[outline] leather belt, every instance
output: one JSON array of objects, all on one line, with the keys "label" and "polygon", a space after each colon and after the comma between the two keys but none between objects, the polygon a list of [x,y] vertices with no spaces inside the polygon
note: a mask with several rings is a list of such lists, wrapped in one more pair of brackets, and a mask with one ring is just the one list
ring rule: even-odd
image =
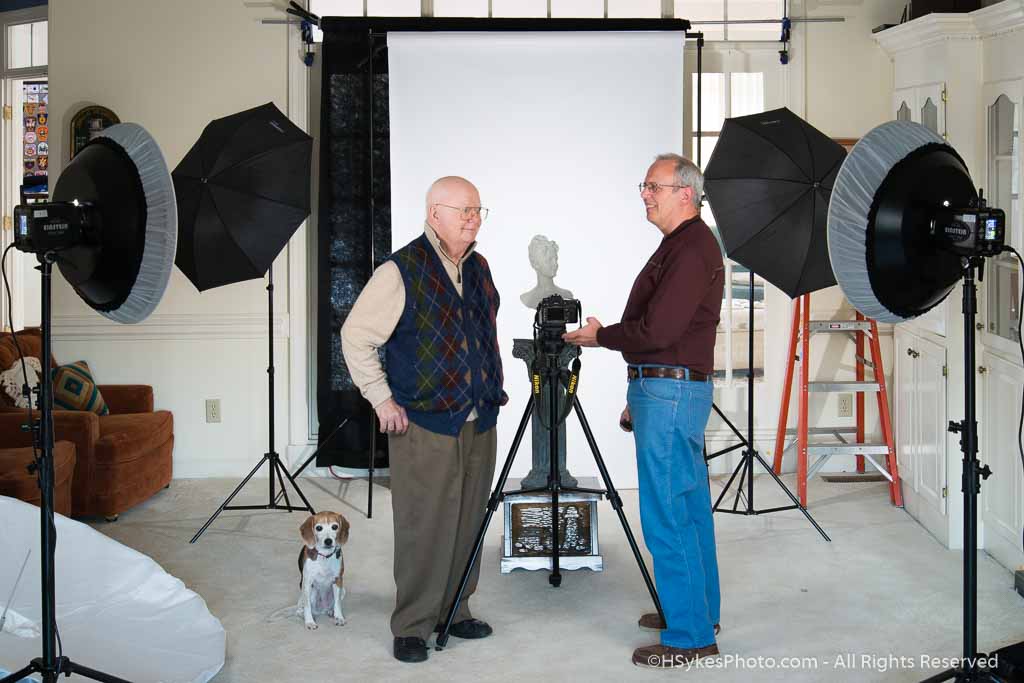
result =
[{"label": "leather belt", "polygon": [[684,380],[705,382],[712,378],[710,375],[683,367],[646,366],[639,368],[630,366],[627,369],[628,380],[633,380],[640,377],[647,378],[656,378]]}]

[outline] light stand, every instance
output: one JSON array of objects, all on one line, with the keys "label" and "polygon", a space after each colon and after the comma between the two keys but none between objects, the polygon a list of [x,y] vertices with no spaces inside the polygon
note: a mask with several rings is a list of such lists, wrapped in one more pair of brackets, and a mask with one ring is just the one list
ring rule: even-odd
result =
[{"label": "light stand", "polygon": [[963,658],[960,666],[926,679],[924,683],[952,680],[960,682],[990,681],[997,682],[1003,679],[979,665],[979,660],[985,657],[977,653],[977,502],[982,480],[993,474],[988,465],[981,467],[978,458],[978,431],[976,417],[976,388],[974,372],[976,356],[975,325],[977,301],[974,271],[978,268],[980,281],[983,277],[984,260],[980,257],[963,258],[963,291],[965,419],[959,423],[950,421],[948,431],[960,434],[960,445],[963,457],[962,489],[964,500],[963,595]]},{"label": "light stand", "polygon": [[[268,270],[268,348],[269,362],[268,369],[269,423],[269,450],[189,542],[194,544],[221,513],[226,510],[283,510],[288,512],[308,510],[311,515],[316,513],[293,477],[282,463],[279,455],[275,450],[275,410],[273,328],[273,282],[272,265]],[[268,501],[266,505],[241,505],[231,506],[230,502],[245,486],[261,467],[265,463],[269,463],[269,480]],[[291,506],[285,485],[285,481],[289,482],[304,503],[304,507]],[[284,505],[278,504],[275,486],[275,472],[281,481],[281,492],[286,500]]]},{"label": "light stand", "polygon": [[[371,443],[368,467],[367,519],[372,519],[373,499],[373,490],[375,467],[374,461],[376,453],[376,416],[370,418],[374,421],[374,428],[371,432]],[[344,418],[328,436],[291,476],[293,479],[297,479],[302,472],[309,466],[319,453],[341,428],[348,422],[350,418]],[[275,500],[280,500],[285,493],[282,487]]]},{"label": "light stand", "polygon": [[[757,515],[796,509],[800,510],[807,519],[827,542],[831,542],[830,538],[769,465],[765,461],[756,449],[754,442],[754,380],[753,376],[754,360],[754,272],[750,268],[749,275],[747,400],[747,437],[743,436],[716,405],[712,404],[715,411],[739,439],[740,443],[705,456],[707,462],[715,458],[743,446],[742,458],[712,508],[714,512],[744,515]],[[754,464],[755,458],[792,502],[792,505],[757,510],[754,505]],[[733,504],[732,509],[722,508],[721,504],[733,483],[738,476],[740,481]],[[745,509],[739,509],[739,501],[742,494],[745,499],[746,505]],[[745,495],[743,490],[744,484],[746,489]]]},{"label": "light stand", "polygon": [[[533,373],[533,389],[497,483],[488,502],[485,515],[475,539],[472,552],[464,570],[455,598],[436,641],[436,649],[444,649],[459,606],[481,552],[486,531],[493,515],[504,497],[503,490],[518,449],[532,414],[536,399],[543,387],[547,392],[549,444],[551,454],[548,482],[545,487],[517,491],[516,494],[547,493],[551,494],[551,533],[552,567],[548,582],[554,587],[560,587],[562,577],[559,566],[559,493],[581,493],[605,495],[614,508],[660,618],[664,621],[663,610],[653,582],[622,508],[622,500],[612,482],[576,393],[580,364],[578,358],[574,361],[571,375],[559,367],[559,351],[552,353],[537,353]],[[566,402],[576,413],[606,488],[602,490],[562,486],[560,479],[558,448],[559,427],[567,416],[568,410],[559,411],[560,389],[563,384],[567,389]]]},{"label": "light stand", "polygon": [[54,447],[52,391],[52,376],[49,370],[49,360],[51,356],[51,292],[53,252],[39,254],[41,277],[41,318],[42,360],[44,367],[39,384],[40,419],[37,425],[28,425],[33,431],[35,444],[42,454],[30,468],[36,473],[41,494],[40,504],[42,656],[33,660],[24,668],[0,680],[0,683],[17,683],[29,675],[40,674],[44,683],[56,683],[59,677],[74,674],[105,683],[130,683],[124,679],[85,667],[72,661],[58,649],[56,617],[55,569],[56,530],[54,520]]}]

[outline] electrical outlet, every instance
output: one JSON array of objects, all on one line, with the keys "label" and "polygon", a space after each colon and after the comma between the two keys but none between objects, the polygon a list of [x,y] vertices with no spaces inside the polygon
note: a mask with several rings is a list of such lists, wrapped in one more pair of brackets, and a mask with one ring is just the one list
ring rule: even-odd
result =
[{"label": "electrical outlet", "polygon": [[205,403],[206,407],[206,423],[221,423],[221,410],[220,399],[207,399]]},{"label": "electrical outlet", "polygon": [[838,395],[838,402],[837,411],[838,417],[844,418],[853,417],[853,393],[842,393]]}]

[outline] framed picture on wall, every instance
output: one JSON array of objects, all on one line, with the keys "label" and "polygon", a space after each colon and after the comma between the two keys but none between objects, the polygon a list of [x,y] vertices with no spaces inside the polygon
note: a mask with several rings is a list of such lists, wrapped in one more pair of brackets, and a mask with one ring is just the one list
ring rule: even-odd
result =
[{"label": "framed picture on wall", "polygon": [[71,142],[70,158],[74,157],[89,141],[99,135],[104,129],[120,122],[116,114],[107,108],[96,105],[90,105],[79,110],[72,118],[70,126],[70,134],[69,138]]}]

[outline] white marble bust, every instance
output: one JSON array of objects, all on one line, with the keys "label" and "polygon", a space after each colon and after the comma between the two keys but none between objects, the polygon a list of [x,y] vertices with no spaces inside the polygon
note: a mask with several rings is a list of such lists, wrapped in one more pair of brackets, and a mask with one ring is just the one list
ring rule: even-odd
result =
[{"label": "white marble bust", "polygon": [[558,244],[542,235],[535,235],[530,243],[528,250],[530,263],[537,275],[537,285],[529,291],[522,294],[520,298],[523,304],[534,310],[544,298],[557,294],[566,299],[574,298],[570,291],[559,287],[554,284],[554,279],[558,269]]}]

